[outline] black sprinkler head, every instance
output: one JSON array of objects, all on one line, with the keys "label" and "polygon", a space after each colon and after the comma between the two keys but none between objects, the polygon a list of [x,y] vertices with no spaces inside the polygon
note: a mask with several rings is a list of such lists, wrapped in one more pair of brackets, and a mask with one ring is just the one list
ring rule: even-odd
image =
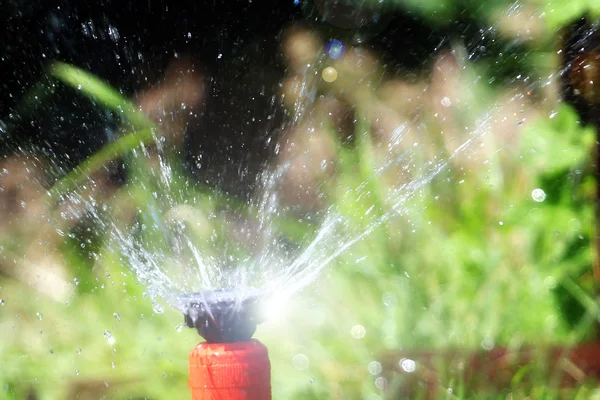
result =
[{"label": "black sprinkler head", "polygon": [[184,314],[186,325],[191,328],[196,328],[199,334],[209,343],[222,343],[248,341],[256,331],[257,324],[265,320],[261,315],[259,296],[255,292],[247,295],[241,295],[231,290],[206,291],[179,296],[186,310]]}]

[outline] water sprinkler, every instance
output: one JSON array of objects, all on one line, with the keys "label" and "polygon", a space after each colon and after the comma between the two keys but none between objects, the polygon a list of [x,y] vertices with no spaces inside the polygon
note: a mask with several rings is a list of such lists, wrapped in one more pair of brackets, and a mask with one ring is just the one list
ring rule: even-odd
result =
[{"label": "water sprinkler", "polygon": [[217,343],[238,342],[250,340],[256,329],[257,324],[263,321],[261,314],[259,296],[255,293],[238,295],[233,290],[217,290],[190,294],[180,298],[184,302],[186,310],[185,315],[186,326],[196,329],[200,335],[209,343]]},{"label": "water sprinkler", "polygon": [[195,293],[182,296],[179,299],[185,310],[184,315],[186,325],[191,328],[195,328],[206,341],[198,344],[189,355],[189,385],[192,391],[192,400],[271,400],[270,375],[270,363],[266,347],[257,340],[252,338],[258,324],[264,320],[261,310],[261,298],[256,293],[241,294],[231,290],[218,290]]}]

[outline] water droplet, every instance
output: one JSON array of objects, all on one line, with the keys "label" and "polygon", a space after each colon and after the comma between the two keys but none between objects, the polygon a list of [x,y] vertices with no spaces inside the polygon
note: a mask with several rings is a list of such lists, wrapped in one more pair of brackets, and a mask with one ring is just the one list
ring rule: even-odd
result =
[{"label": "water droplet", "polygon": [[109,331],[105,331],[104,334],[104,336],[107,340],[110,345],[114,344],[115,343],[115,339],[111,332]]},{"label": "water droplet", "polygon": [[153,307],[152,307],[154,312],[158,314],[160,314],[164,313],[164,307],[161,305],[157,303],[153,303]]},{"label": "water droplet", "polygon": [[41,319],[42,321],[43,317],[42,313],[38,312],[37,311],[36,315],[40,321]]},{"label": "water droplet", "polygon": [[358,339],[362,339],[365,335],[366,333],[366,329],[361,325],[356,325],[351,328],[351,334],[354,338]]},{"label": "water droplet", "polygon": [[382,300],[383,304],[387,307],[393,306],[396,304],[397,300],[397,298],[395,294],[391,292],[387,292],[382,295]]},{"label": "water droplet", "polygon": [[78,284],[79,285],[80,282],[78,278],[74,278],[73,281],[77,287]]},{"label": "water droplet", "polygon": [[481,347],[486,350],[488,350],[488,351],[493,349],[495,345],[493,340],[489,337],[487,337],[483,339],[481,343]]},{"label": "water droplet", "polygon": [[382,366],[379,362],[375,361],[373,361],[368,364],[368,371],[373,375],[378,375],[380,374],[382,370]]},{"label": "water droplet", "polygon": [[5,301],[2,299],[0,299],[0,305],[3,306],[5,305]]},{"label": "water droplet", "polygon": [[109,37],[114,41],[112,42],[116,42],[120,39],[120,35],[116,27],[110,26],[109,25],[108,31]]},{"label": "water droplet", "polygon": [[441,100],[441,102],[442,106],[446,107],[450,107],[452,103],[451,102],[450,98],[446,97],[443,97]]},{"label": "water droplet", "polygon": [[115,361],[111,362],[111,367],[114,368],[116,367],[116,363],[114,362]]},{"label": "water droplet", "polygon": [[79,356],[80,354],[81,356],[82,350],[81,348],[77,348],[76,351],[76,352]]},{"label": "water droplet", "polygon": [[179,323],[181,324],[178,324],[176,328],[176,332],[181,333],[179,332],[183,332],[182,331],[185,326],[185,324],[183,323]]},{"label": "water droplet", "polygon": [[297,354],[292,358],[292,363],[295,368],[299,370],[305,370],[308,368],[309,364],[309,359],[306,355],[302,354]]},{"label": "water droplet", "polygon": [[537,202],[543,202],[546,198],[546,194],[543,189],[537,188],[533,190],[531,194],[532,199]]},{"label": "water droplet", "polygon": [[75,370],[75,374],[78,375],[80,374],[80,371],[79,370]]},{"label": "water droplet", "polygon": [[400,360],[399,364],[402,370],[406,372],[413,373],[416,369],[416,365],[415,361],[411,359],[404,358]]},{"label": "water droplet", "polygon": [[334,39],[334,40],[329,41],[326,47],[326,51],[328,56],[333,59],[335,60],[339,59],[343,56],[345,52],[345,48],[343,43],[339,40]]},{"label": "water droplet", "polygon": [[382,390],[386,390],[388,385],[388,382],[386,378],[382,377],[378,377],[375,381],[375,385],[378,389]]},{"label": "water droplet", "polygon": [[119,321],[121,321],[121,318],[119,314],[115,312],[114,314],[113,312],[113,317]]}]

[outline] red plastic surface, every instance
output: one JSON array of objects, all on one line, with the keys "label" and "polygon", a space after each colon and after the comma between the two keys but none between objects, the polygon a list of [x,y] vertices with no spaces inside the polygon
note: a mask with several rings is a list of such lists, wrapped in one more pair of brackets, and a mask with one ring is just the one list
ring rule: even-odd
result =
[{"label": "red plastic surface", "polygon": [[245,342],[229,343],[200,343],[189,355],[189,385],[192,391],[192,400],[271,400],[270,373],[270,363],[266,347],[256,339]]}]

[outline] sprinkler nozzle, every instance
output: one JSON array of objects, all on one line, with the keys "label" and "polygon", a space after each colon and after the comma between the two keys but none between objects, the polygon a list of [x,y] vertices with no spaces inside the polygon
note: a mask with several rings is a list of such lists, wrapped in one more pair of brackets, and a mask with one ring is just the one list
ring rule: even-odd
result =
[{"label": "sprinkler nozzle", "polygon": [[260,303],[258,294],[252,293],[246,295],[238,293],[232,290],[224,290],[206,291],[179,296],[185,308],[184,316],[186,325],[191,328],[196,328],[199,334],[209,343],[224,343],[249,341],[256,330],[257,324],[263,321],[260,310]]}]

